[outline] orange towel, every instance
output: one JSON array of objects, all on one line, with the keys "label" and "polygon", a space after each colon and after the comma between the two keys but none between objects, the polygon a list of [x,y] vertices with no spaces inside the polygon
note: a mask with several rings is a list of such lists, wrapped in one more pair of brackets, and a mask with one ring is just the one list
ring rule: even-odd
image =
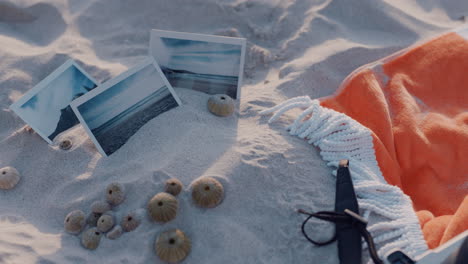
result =
[{"label": "orange towel", "polygon": [[399,187],[412,199],[415,210],[419,211],[419,216],[432,212],[432,218],[422,223],[423,232],[430,248],[434,248],[468,228],[468,68],[468,40],[456,33],[452,32],[413,48],[380,64],[382,71],[376,74],[375,69],[367,68],[354,74],[345,82],[337,95],[322,100],[321,105],[344,113],[373,131],[374,142],[378,164],[388,182]]},{"label": "orange towel", "polygon": [[[365,168],[355,174],[366,174],[365,179],[358,178],[358,185],[366,180],[367,187],[362,187],[362,192],[368,194],[373,183],[386,184],[399,187],[411,200],[414,211],[406,214],[413,215],[416,211],[417,218],[408,216],[408,223],[413,223],[419,219],[420,227],[429,248],[435,248],[468,228],[468,29],[461,29],[443,35],[422,44],[417,45],[377,62],[362,67],[347,77],[335,95],[319,99],[319,111],[313,100],[308,101],[305,97],[297,98],[262,113],[267,114],[278,111],[271,121],[289,109],[296,107],[306,108],[302,115],[290,126],[291,134],[307,139],[313,144],[318,146],[324,159],[333,163],[339,158],[356,159]],[[365,133],[357,137],[361,125],[370,132],[372,150],[366,149]],[[372,211],[379,213],[378,204],[389,206],[383,201],[379,201],[375,207],[367,206]],[[403,211],[405,206],[392,205],[395,210]],[[372,167],[373,158],[377,161],[378,169]],[[339,146],[338,150],[334,151],[328,146]],[[417,238],[408,237],[402,240],[417,240]],[[403,221],[405,217],[402,213],[398,220]],[[386,181],[379,180],[379,175],[383,176]],[[398,224],[392,219],[394,225],[395,229]],[[374,188],[372,192],[376,192],[379,188]],[[373,196],[377,201],[380,196]],[[409,251],[413,246],[407,245]],[[366,206],[368,202],[361,202]]]}]

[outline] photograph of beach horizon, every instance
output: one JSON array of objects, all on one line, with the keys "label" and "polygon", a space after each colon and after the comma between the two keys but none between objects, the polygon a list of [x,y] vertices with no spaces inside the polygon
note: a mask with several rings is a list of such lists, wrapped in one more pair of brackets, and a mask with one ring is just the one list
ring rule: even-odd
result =
[{"label": "photograph of beach horizon", "polygon": [[179,105],[175,95],[165,83],[154,65],[150,63],[142,69],[134,73],[100,93],[77,106],[76,109],[83,121],[82,123],[88,128],[91,138],[95,138],[95,143],[99,145],[104,153],[108,155],[113,153],[126,143],[128,139],[138,131],[142,126],[155,117]]},{"label": "photograph of beach horizon", "polygon": [[41,136],[48,142],[51,143],[57,135],[74,126],[80,122],[70,107],[70,102],[98,86],[97,83],[88,76],[71,60],[69,60],[57,69],[45,79],[28,92],[18,101],[11,105],[11,109],[25,121]]},{"label": "photograph of beach horizon", "polygon": [[241,71],[242,44],[234,44],[195,40],[164,36],[160,36],[160,31],[152,30],[150,50],[152,56],[155,58],[168,80],[174,88],[186,88],[210,94],[226,94],[235,99],[238,97],[238,90]]}]

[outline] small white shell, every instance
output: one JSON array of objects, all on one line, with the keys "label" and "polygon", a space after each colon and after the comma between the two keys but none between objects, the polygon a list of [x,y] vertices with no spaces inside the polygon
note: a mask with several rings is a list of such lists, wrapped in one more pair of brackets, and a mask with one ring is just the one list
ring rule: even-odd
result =
[{"label": "small white shell", "polygon": [[71,234],[78,234],[81,232],[85,225],[86,221],[86,217],[84,212],[80,210],[75,210],[71,212],[65,217],[64,223],[65,231]]},{"label": "small white shell", "polygon": [[16,186],[20,179],[20,177],[19,173],[15,168],[11,167],[5,167],[0,169],[0,189],[2,189],[6,190],[14,188]]},{"label": "small white shell", "polygon": [[119,225],[117,225],[105,235],[109,239],[114,240],[118,238],[122,235],[123,231],[122,227]]},{"label": "small white shell", "polygon": [[114,206],[115,206],[123,202],[125,198],[125,189],[123,185],[119,183],[115,182],[110,184],[109,184],[107,188],[106,189],[106,199],[108,203]]},{"label": "small white shell", "polygon": [[144,211],[145,210],[141,211],[141,209],[134,211],[129,213],[122,218],[121,223],[122,229],[126,232],[130,232],[136,229],[141,223],[143,217]]},{"label": "small white shell", "polygon": [[215,94],[210,97],[207,104],[209,111],[215,115],[223,117],[229,116],[233,114],[235,109],[235,105],[234,101],[230,96],[223,94]]},{"label": "small white shell", "polygon": [[111,208],[110,204],[104,201],[94,201],[91,206],[91,210],[93,213],[97,213],[102,214],[106,212],[111,210]]},{"label": "small white shell", "polygon": [[162,192],[157,194],[149,201],[147,206],[148,212],[152,219],[158,222],[167,222],[175,218],[177,214],[178,202],[176,198],[172,194]]},{"label": "small white shell", "polygon": [[82,237],[81,242],[82,246],[87,249],[93,250],[97,248],[100,242],[100,241],[102,234],[98,229],[94,227],[89,229],[84,232]]},{"label": "small white shell", "polygon": [[221,183],[217,180],[211,177],[202,177],[192,182],[192,196],[194,203],[201,207],[207,208],[211,208],[215,207],[222,201],[224,193],[224,189]]},{"label": "small white shell", "polygon": [[179,262],[186,258],[190,252],[191,248],[191,241],[181,230],[177,229],[173,229],[162,233],[157,237],[155,244],[155,250],[157,254],[160,259],[166,262],[173,263]]},{"label": "small white shell", "polygon": [[110,230],[114,225],[115,223],[113,214],[107,213],[105,214],[104,214],[98,219],[97,224],[97,229],[102,232],[104,233]]},{"label": "small white shell", "polygon": [[172,179],[168,179],[165,183],[165,192],[166,192],[175,196],[176,196],[182,191],[183,187],[183,185],[181,181],[175,178],[170,178]]}]

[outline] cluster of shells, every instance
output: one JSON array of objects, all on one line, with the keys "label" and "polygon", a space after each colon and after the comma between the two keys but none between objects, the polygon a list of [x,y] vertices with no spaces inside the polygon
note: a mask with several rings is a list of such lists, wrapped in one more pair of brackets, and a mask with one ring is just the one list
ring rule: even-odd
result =
[{"label": "cluster of shells", "polygon": [[[182,184],[178,179],[172,178],[165,182],[165,191],[158,193],[151,198],[147,205],[148,214],[152,220],[162,223],[170,221],[176,218],[179,205],[176,196],[184,189]],[[182,231],[178,229],[171,229],[158,235],[155,242],[155,249],[156,253],[161,260],[171,263],[179,262],[185,259],[191,251],[191,242],[188,236]],[[221,203],[224,195],[224,190],[222,184],[212,177],[202,177],[192,182],[192,198],[195,205],[204,208],[212,208]]]},{"label": "cluster of shells", "polygon": [[[142,212],[138,210],[132,212],[124,216],[120,222],[120,225],[116,223],[115,217],[112,209],[116,206],[122,203],[125,199],[125,190],[123,185],[119,183],[110,183],[106,189],[106,201],[95,201],[91,206],[91,212],[87,216],[82,210],[75,210],[69,213],[65,218],[64,225],[66,232],[76,235],[82,233],[81,238],[81,243],[84,248],[92,250],[96,249],[99,245],[101,238],[104,236],[109,239],[116,239],[120,237],[123,232],[129,232],[135,230],[140,224],[142,220]],[[147,210],[149,217],[153,220],[160,223],[166,223],[176,218],[179,205],[179,203],[176,197],[183,191],[183,184],[178,180],[173,178],[166,181],[164,192],[157,193],[148,201]],[[171,263],[179,262],[185,259],[191,251],[191,240],[182,230],[176,229],[172,229],[161,233],[157,236],[154,246],[156,253],[161,260]],[[224,190],[222,184],[214,178],[210,177],[201,177],[191,184],[192,193],[191,194],[194,204],[203,208],[213,208],[220,204],[224,195]]]},{"label": "cluster of shells", "polygon": [[87,216],[82,210],[75,210],[71,212],[65,217],[64,224],[65,231],[74,235],[78,235],[84,231],[81,237],[81,244],[84,248],[92,250],[96,249],[99,245],[102,236],[112,240],[119,238],[123,232],[129,232],[134,230],[140,225],[142,218],[142,213],[137,210],[126,214],[121,220],[119,225],[116,221],[115,216],[112,209],[125,201],[125,189],[123,185],[119,183],[110,183],[106,189],[106,201],[94,201],[91,206],[91,211]]}]

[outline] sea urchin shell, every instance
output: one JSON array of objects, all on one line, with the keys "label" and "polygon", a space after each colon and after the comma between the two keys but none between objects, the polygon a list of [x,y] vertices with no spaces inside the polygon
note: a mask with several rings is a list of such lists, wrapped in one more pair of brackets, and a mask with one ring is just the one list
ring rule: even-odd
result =
[{"label": "sea urchin shell", "polygon": [[168,193],[158,193],[149,201],[147,206],[148,212],[152,219],[159,222],[167,222],[175,218],[177,213],[178,206],[178,202],[176,198],[172,195]]},{"label": "sea urchin shell", "polygon": [[221,183],[217,180],[211,177],[202,177],[193,182],[192,187],[192,197],[194,201],[198,206],[206,208],[211,208],[215,207],[222,201],[224,193],[224,189]]},{"label": "sea urchin shell", "polygon": [[215,115],[224,117],[232,115],[235,109],[235,105],[233,99],[227,95],[223,94],[215,94],[217,95],[212,95],[209,99],[207,104],[209,111]]},{"label": "sea urchin shell", "polygon": [[107,213],[105,214],[104,214],[98,219],[97,224],[97,229],[100,231],[105,233],[106,232],[110,230],[114,225],[115,221],[114,222],[114,217],[112,214],[108,213]]},{"label": "sea urchin shell", "polygon": [[71,234],[79,234],[85,225],[86,221],[86,217],[84,212],[80,210],[75,210],[71,212],[65,217],[64,223],[65,231]]},{"label": "sea urchin shell", "polygon": [[62,140],[59,144],[59,148],[63,150],[67,150],[71,149],[71,148],[73,144],[71,140],[69,139],[64,139],[66,140]]},{"label": "sea urchin shell", "polygon": [[11,167],[5,167],[0,169],[0,189],[4,189],[6,190],[14,188],[19,181],[20,177],[19,173],[15,168]]},{"label": "sea urchin shell", "polygon": [[103,201],[94,201],[91,206],[91,210],[93,213],[97,213],[102,214],[106,212],[111,210],[111,206],[107,202]]},{"label": "sea urchin shell", "polygon": [[182,182],[175,178],[171,178],[165,182],[165,192],[166,192],[175,196],[176,196],[181,192],[183,187]]},{"label": "sea urchin shell", "polygon": [[106,198],[107,202],[114,206],[119,204],[123,202],[125,198],[125,190],[123,185],[119,183],[114,182],[114,183],[109,184],[107,188],[106,189]]},{"label": "sea urchin shell", "polygon": [[95,213],[91,212],[88,216],[86,220],[86,222],[89,226],[94,227],[98,224],[97,223],[98,219],[103,215],[100,213]]},{"label": "sea urchin shell", "polygon": [[121,223],[122,228],[125,232],[129,232],[134,230],[140,225],[142,216],[136,210],[135,212],[131,212],[126,215],[122,218]]},{"label": "sea urchin shell", "polygon": [[87,249],[93,250],[97,248],[100,242],[100,241],[102,234],[98,229],[94,227],[95,228],[91,228],[85,231],[82,237],[81,242],[82,246],[86,248]]},{"label": "sea urchin shell", "polygon": [[123,231],[121,226],[119,225],[117,225],[105,235],[109,239],[114,240],[120,237],[121,236]]},{"label": "sea urchin shell", "polygon": [[162,233],[157,237],[155,244],[155,249],[158,256],[161,260],[171,263],[179,262],[186,258],[190,252],[191,248],[191,241],[181,230],[177,229],[173,229]]}]

